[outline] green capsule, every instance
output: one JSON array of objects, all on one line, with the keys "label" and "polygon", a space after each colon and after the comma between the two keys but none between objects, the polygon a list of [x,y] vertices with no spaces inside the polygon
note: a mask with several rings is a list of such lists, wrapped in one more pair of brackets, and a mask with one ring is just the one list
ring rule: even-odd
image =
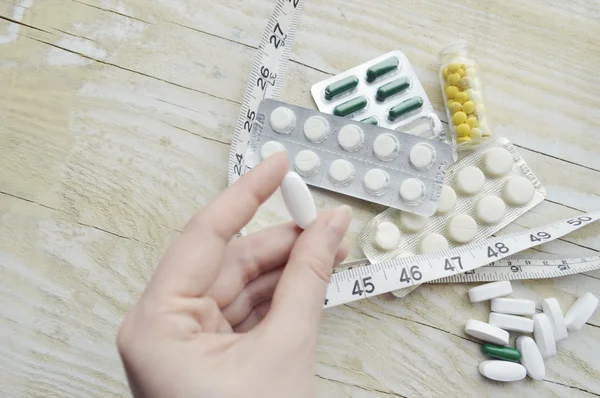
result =
[{"label": "green capsule", "polygon": [[332,113],[337,116],[346,116],[353,113],[366,107],[367,103],[366,97],[360,96],[347,101],[335,107]]},{"label": "green capsule", "polygon": [[521,353],[515,348],[502,346],[491,344],[483,344],[482,349],[483,353],[491,357],[505,360],[515,362],[519,361],[521,358]]},{"label": "green capsule", "polygon": [[358,77],[352,76],[348,77],[333,83],[326,87],[324,93],[326,100],[331,100],[335,97],[347,91],[354,89],[358,85],[359,81]]},{"label": "green capsule", "polygon": [[377,126],[379,123],[379,122],[378,118],[374,116],[370,116],[370,117],[360,120],[360,122],[375,125]]},{"label": "green capsule", "polygon": [[394,95],[406,90],[410,87],[410,79],[406,77],[403,77],[383,85],[378,89],[376,95],[376,99],[381,102]]},{"label": "green capsule", "polygon": [[366,80],[370,83],[374,81],[378,78],[392,71],[397,69],[399,65],[399,59],[395,57],[391,57],[369,68],[366,73]]},{"label": "green capsule", "polygon": [[389,109],[388,116],[389,120],[392,121],[407,113],[421,108],[424,102],[421,97],[413,97],[408,99],[397,105]]}]

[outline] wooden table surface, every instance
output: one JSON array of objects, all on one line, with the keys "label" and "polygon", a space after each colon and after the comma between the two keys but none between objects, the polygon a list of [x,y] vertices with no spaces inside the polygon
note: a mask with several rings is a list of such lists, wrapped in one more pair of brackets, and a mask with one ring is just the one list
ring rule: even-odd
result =
[{"label": "wooden table surface", "polygon": [[[258,43],[275,1],[143,0],[0,0],[0,397],[116,397],[130,396],[114,342],[119,324],[144,287],[163,250],[193,214],[226,187],[228,152],[242,97]],[[396,48],[406,52],[437,110],[441,110],[441,95],[436,78],[438,50],[459,38],[474,43],[485,78],[485,93],[494,133],[510,138],[548,189],[547,200],[502,231],[514,231],[600,208],[600,3],[587,0],[559,1],[413,1],[321,0],[306,2],[282,99],[301,106],[314,107],[309,91],[311,84]],[[470,305],[466,296],[467,284],[423,286],[403,300],[379,297],[328,310],[323,317],[316,370],[320,397],[507,396],[600,396],[600,310],[583,329],[559,344],[558,356],[547,361],[547,379],[506,384],[490,382],[478,375],[477,366],[483,358],[479,344],[462,332],[467,318],[487,319],[488,304]],[[586,290],[600,295],[600,271],[556,279],[514,283],[515,296],[538,300],[555,295],[564,309]],[[315,189],[318,206],[324,210],[346,202],[356,210],[349,237],[353,243],[351,258],[361,258],[356,238],[362,226],[382,208]],[[545,252],[588,254],[600,251],[600,222],[539,248]],[[278,194],[267,203],[250,225],[251,231],[289,219]]]}]

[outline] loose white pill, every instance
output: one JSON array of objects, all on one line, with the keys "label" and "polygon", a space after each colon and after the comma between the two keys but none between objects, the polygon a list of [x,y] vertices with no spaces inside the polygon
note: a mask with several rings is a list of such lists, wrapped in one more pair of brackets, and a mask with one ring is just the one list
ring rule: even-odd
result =
[{"label": "loose white pill", "polygon": [[277,107],[271,114],[269,119],[272,129],[276,132],[282,134],[289,134],[296,122],[296,117],[293,111],[286,107]]},{"label": "loose white pill", "polygon": [[583,326],[591,317],[594,313],[598,305],[599,300],[596,296],[588,292],[576,300],[574,304],[569,308],[565,316],[566,327],[570,331],[579,331]]},{"label": "loose white pill", "polygon": [[350,152],[358,150],[362,146],[364,139],[364,135],[362,129],[358,126],[351,124],[342,127],[338,134],[338,142],[341,147],[345,150]]},{"label": "loose white pill", "polygon": [[403,181],[400,187],[399,192],[400,197],[408,204],[416,204],[420,203],[425,193],[425,187],[422,181],[418,179],[412,178],[408,178]]},{"label": "loose white pill", "polygon": [[526,368],[529,377],[535,380],[542,380],[545,376],[545,366],[543,357],[536,343],[531,337],[525,336],[521,336],[516,339],[516,348],[520,351],[521,355],[520,363]]},{"label": "loose white pill", "polygon": [[310,223],[316,219],[317,215],[316,205],[308,187],[300,175],[294,172],[288,172],[284,178],[280,186],[283,199],[286,207],[293,220],[300,228],[305,229]]},{"label": "loose white pill", "polygon": [[296,156],[294,161],[294,165],[295,169],[299,174],[304,176],[308,176],[312,174],[317,170],[320,165],[320,159],[318,155],[314,152],[310,150],[301,150]]},{"label": "loose white pill", "polygon": [[548,317],[551,323],[553,329],[554,337],[556,342],[564,340],[568,337],[568,334],[564,316],[562,310],[558,301],[556,298],[547,298],[542,301],[542,307],[543,311]]},{"label": "loose white pill", "polygon": [[543,357],[547,358],[555,356],[557,353],[555,341],[551,323],[547,315],[545,314],[537,314],[533,316],[534,326],[534,335],[535,341]]},{"label": "loose white pill", "polygon": [[496,196],[492,195],[488,195],[483,197],[478,200],[475,206],[475,217],[482,223],[491,225],[499,223],[504,218],[506,211],[506,206],[503,200]]},{"label": "loose white pill", "polygon": [[355,170],[353,165],[349,161],[342,159],[337,159],[331,163],[328,172],[330,179],[336,184],[343,185],[348,183],[354,178]]},{"label": "loose white pill", "polygon": [[529,333],[533,332],[534,327],[534,323],[532,319],[519,316],[492,312],[489,315],[488,323],[492,325],[496,326],[502,329],[510,331],[515,331],[525,333]]},{"label": "loose white pill", "polygon": [[384,133],[375,138],[373,145],[373,150],[374,154],[379,160],[386,161],[393,160],[397,156],[399,149],[399,143],[396,137],[388,133]]},{"label": "loose white pill", "polygon": [[408,232],[418,232],[424,229],[428,223],[429,217],[419,215],[405,211],[401,211],[399,214],[399,224],[401,229]]},{"label": "loose white pill", "polygon": [[285,147],[280,143],[276,141],[269,141],[262,145],[260,152],[261,156],[263,160],[277,152],[284,151]]},{"label": "loose white pill", "polygon": [[435,159],[435,149],[429,144],[424,143],[420,143],[412,147],[410,153],[409,158],[412,165],[419,170],[425,170],[429,168],[434,163]]},{"label": "loose white pill", "polygon": [[465,195],[473,195],[480,191],[483,187],[485,181],[485,177],[482,171],[476,167],[472,166],[468,166],[463,168],[457,172],[454,178],[455,185],[459,192]]},{"label": "loose white pill", "polygon": [[518,315],[532,315],[536,313],[535,308],[535,302],[531,300],[524,299],[506,298],[495,298],[491,300],[491,309],[493,312],[500,313]]},{"label": "loose white pill", "polygon": [[513,362],[498,360],[487,360],[480,363],[479,367],[479,371],[481,375],[489,379],[502,382],[512,382],[521,380],[525,378],[527,373],[526,369],[523,365]]},{"label": "loose white pill", "polygon": [[464,214],[460,214],[453,217],[448,223],[446,227],[446,231],[449,238],[458,243],[465,243],[469,242],[475,238],[477,231],[477,225],[474,219],[469,216]]},{"label": "loose white pill", "polygon": [[508,345],[509,341],[509,334],[508,332],[497,327],[484,322],[477,320],[471,319],[466,322],[465,333],[484,341],[499,345]]},{"label": "loose white pill", "polygon": [[323,117],[319,116],[312,116],[305,121],[304,128],[304,134],[307,139],[312,142],[319,143],[325,140],[329,131],[329,124]]},{"label": "loose white pill", "polygon": [[454,190],[449,186],[444,184],[442,187],[441,192],[440,198],[438,204],[437,213],[444,214],[449,212],[454,209],[457,200],[457,196]]},{"label": "loose white pill", "polygon": [[532,183],[527,178],[520,176],[516,176],[509,179],[503,186],[502,193],[504,200],[509,204],[515,206],[523,206],[530,202],[534,194],[534,188]]},{"label": "loose white pill", "polygon": [[512,169],[514,161],[511,153],[507,149],[497,147],[495,148],[491,148],[485,151],[482,157],[482,165],[486,173],[492,177],[498,177],[506,175]]},{"label": "loose white pill", "polygon": [[444,236],[436,233],[432,233],[425,236],[419,243],[419,252],[422,254],[436,252],[446,250],[450,247],[447,240]]},{"label": "loose white pill", "polygon": [[389,181],[390,178],[388,173],[381,169],[376,168],[370,170],[365,173],[363,180],[363,184],[368,192],[373,195],[380,195],[384,193],[390,186]]},{"label": "loose white pill", "polygon": [[510,281],[499,281],[485,284],[469,289],[468,293],[470,301],[473,303],[478,302],[489,300],[499,297],[505,296],[512,293],[512,287]]},{"label": "loose white pill", "polygon": [[401,234],[397,226],[390,222],[382,222],[377,225],[375,230],[375,234],[374,238],[376,246],[385,251],[390,251],[396,248],[400,244],[401,240]]}]

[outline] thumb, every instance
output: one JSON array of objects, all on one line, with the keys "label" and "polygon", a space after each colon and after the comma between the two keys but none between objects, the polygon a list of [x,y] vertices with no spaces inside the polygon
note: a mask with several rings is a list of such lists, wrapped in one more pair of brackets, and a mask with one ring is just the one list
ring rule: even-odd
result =
[{"label": "thumb", "polygon": [[273,327],[278,334],[282,333],[290,339],[296,336],[304,341],[307,336],[313,335],[315,339],[317,334],[327,288],[332,272],[338,250],[351,221],[352,209],[345,204],[329,212],[321,214],[299,237],[293,247],[289,259],[273,296],[271,309],[265,321],[267,329]]}]

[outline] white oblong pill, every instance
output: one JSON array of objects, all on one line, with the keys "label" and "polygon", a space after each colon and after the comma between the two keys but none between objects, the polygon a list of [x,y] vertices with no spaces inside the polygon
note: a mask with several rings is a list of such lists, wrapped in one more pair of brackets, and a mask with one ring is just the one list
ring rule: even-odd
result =
[{"label": "white oblong pill", "polygon": [[323,117],[319,116],[312,116],[306,120],[303,128],[305,137],[312,142],[319,143],[325,140],[329,131],[329,125],[327,121]]},{"label": "white oblong pill", "polygon": [[390,222],[383,222],[378,224],[375,228],[375,234],[374,239],[376,246],[385,251],[390,251],[396,248],[400,244],[401,240],[401,234],[397,226]]},{"label": "white oblong pill", "polygon": [[547,298],[542,301],[542,307],[543,311],[548,317],[552,325],[554,334],[555,341],[561,341],[566,339],[568,335],[565,319],[562,310],[558,301],[556,298]]},{"label": "white oblong pill", "polygon": [[481,222],[485,224],[491,225],[499,223],[504,218],[506,211],[506,206],[503,200],[497,196],[491,195],[487,195],[478,200],[475,206],[475,217]]},{"label": "white oblong pill", "polygon": [[458,243],[467,243],[474,239],[476,235],[477,231],[477,225],[474,219],[467,215],[463,214],[459,214],[459,215],[452,217],[446,226],[446,231],[449,238]]},{"label": "white oblong pill", "polygon": [[484,322],[472,319],[469,319],[466,324],[465,329],[465,333],[484,341],[499,345],[508,345],[509,341],[509,334],[508,332],[497,327]]},{"label": "white oblong pill", "polygon": [[454,190],[449,186],[444,184],[442,187],[437,209],[437,213],[444,214],[449,212],[454,209],[457,200],[457,196]]},{"label": "white oblong pill", "polygon": [[375,195],[380,195],[384,193],[390,186],[389,182],[390,178],[388,173],[381,169],[376,168],[368,171],[364,174],[363,183],[365,188],[370,194]]},{"label": "white oblong pill", "polygon": [[424,143],[420,143],[412,146],[409,156],[410,162],[416,169],[421,170],[425,170],[431,167],[431,166],[435,161],[436,153],[434,148],[429,144]]},{"label": "white oblong pill", "polygon": [[482,166],[487,174],[493,177],[499,177],[508,174],[512,169],[514,162],[512,155],[509,151],[503,148],[498,147],[494,148],[491,148],[485,151],[482,157]]},{"label": "white oblong pill", "polygon": [[419,243],[419,253],[423,254],[447,250],[449,246],[447,239],[443,236],[436,233],[432,233],[425,236]]},{"label": "white oblong pill", "polygon": [[594,294],[588,292],[577,299],[573,305],[569,308],[565,316],[566,327],[570,331],[579,331],[583,326],[591,317],[597,308],[599,300]]},{"label": "white oblong pill", "polygon": [[521,354],[520,362],[525,367],[530,378],[537,380],[542,380],[545,376],[545,366],[543,357],[536,343],[531,337],[525,336],[519,336],[516,340],[516,347]]},{"label": "white oblong pill", "polygon": [[424,183],[420,180],[415,178],[408,178],[403,181],[400,187],[399,192],[400,197],[408,204],[419,204],[425,194],[425,187]]},{"label": "white oblong pill", "polygon": [[505,296],[512,293],[512,286],[510,281],[499,281],[485,284],[469,289],[468,294],[469,298],[472,303],[484,301],[499,297]]},{"label": "white oblong pill", "polygon": [[310,223],[316,219],[317,215],[316,207],[312,196],[308,187],[300,175],[294,172],[288,172],[285,176],[280,186],[284,202],[289,213],[294,221],[300,228],[305,229]]},{"label": "white oblong pill", "polygon": [[429,217],[419,215],[405,211],[401,211],[399,214],[399,224],[401,229],[408,232],[418,232],[424,229],[428,223]]},{"label": "white oblong pill", "polygon": [[525,367],[518,363],[500,360],[487,360],[480,363],[479,367],[479,371],[481,375],[489,379],[502,382],[512,382],[521,380],[526,377],[527,372]]},{"label": "white oblong pill", "polygon": [[532,319],[519,316],[492,312],[489,315],[488,323],[492,325],[496,326],[502,329],[510,331],[515,331],[525,333],[529,333],[533,332],[534,327],[534,323]]},{"label": "white oblong pill", "polygon": [[543,357],[546,358],[552,357],[557,355],[556,345],[551,323],[547,315],[545,314],[537,314],[533,316],[534,326],[534,335],[535,341]]},{"label": "white oblong pill", "polygon": [[524,299],[506,298],[495,298],[491,300],[491,309],[493,312],[500,313],[518,315],[532,315],[536,313],[535,308],[535,302],[531,300]]},{"label": "white oblong pill", "polygon": [[261,158],[263,160],[277,152],[284,151],[285,147],[280,143],[276,141],[269,141],[264,144],[263,145],[260,150]]},{"label": "white oblong pill", "polygon": [[347,184],[354,178],[355,170],[353,165],[348,161],[344,159],[337,159],[331,163],[328,170],[328,174],[331,180],[336,184],[343,185]]},{"label": "white oblong pill", "polygon": [[364,135],[362,130],[358,125],[349,124],[342,127],[338,133],[338,142],[341,147],[345,150],[350,152],[358,150],[362,145],[364,141]]},{"label": "white oblong pill", "polygon": [[485,177],[483,173],[479,168],[472,166],[468,166],[463,168],[457,172],[454,178],[454,182],[456,187],[458,191],[464,195],[473,195],[480,191],[483,187],[485,181]]},{"label": "white oblong pill", "polygon": [[376,158],[383,161],[388,161],[393,160],[397,156],[399,149],[399,143],[397,138],[393,135],[388,133],[384,133],[375,138],[373,145],[373,151]]},{"label": "white oblong pill", "polygon": [[318,155],[314,152],[310,150],[301,150],[296,156],[294,160],[294,168],[300,175],[307,176],[311,175],[316,172],[320,165],[320,159]]},{"label": "white oblong pill", "polygon": [[289,134],[289,133],[295,125],[296,121],[296,117],[293,111],[286,107],[279,107],[273,110],[269,118],[270,125],[275,132],[282,134]]},{"label": "white oblong pill", "polygon": [[534,188],[532,183],[526,178],[522,176],[516,176],[510,178],[504,185],[502,191],[502,196],[507,203],[514,206],[523,206],[530,202],[534,195]]}]

